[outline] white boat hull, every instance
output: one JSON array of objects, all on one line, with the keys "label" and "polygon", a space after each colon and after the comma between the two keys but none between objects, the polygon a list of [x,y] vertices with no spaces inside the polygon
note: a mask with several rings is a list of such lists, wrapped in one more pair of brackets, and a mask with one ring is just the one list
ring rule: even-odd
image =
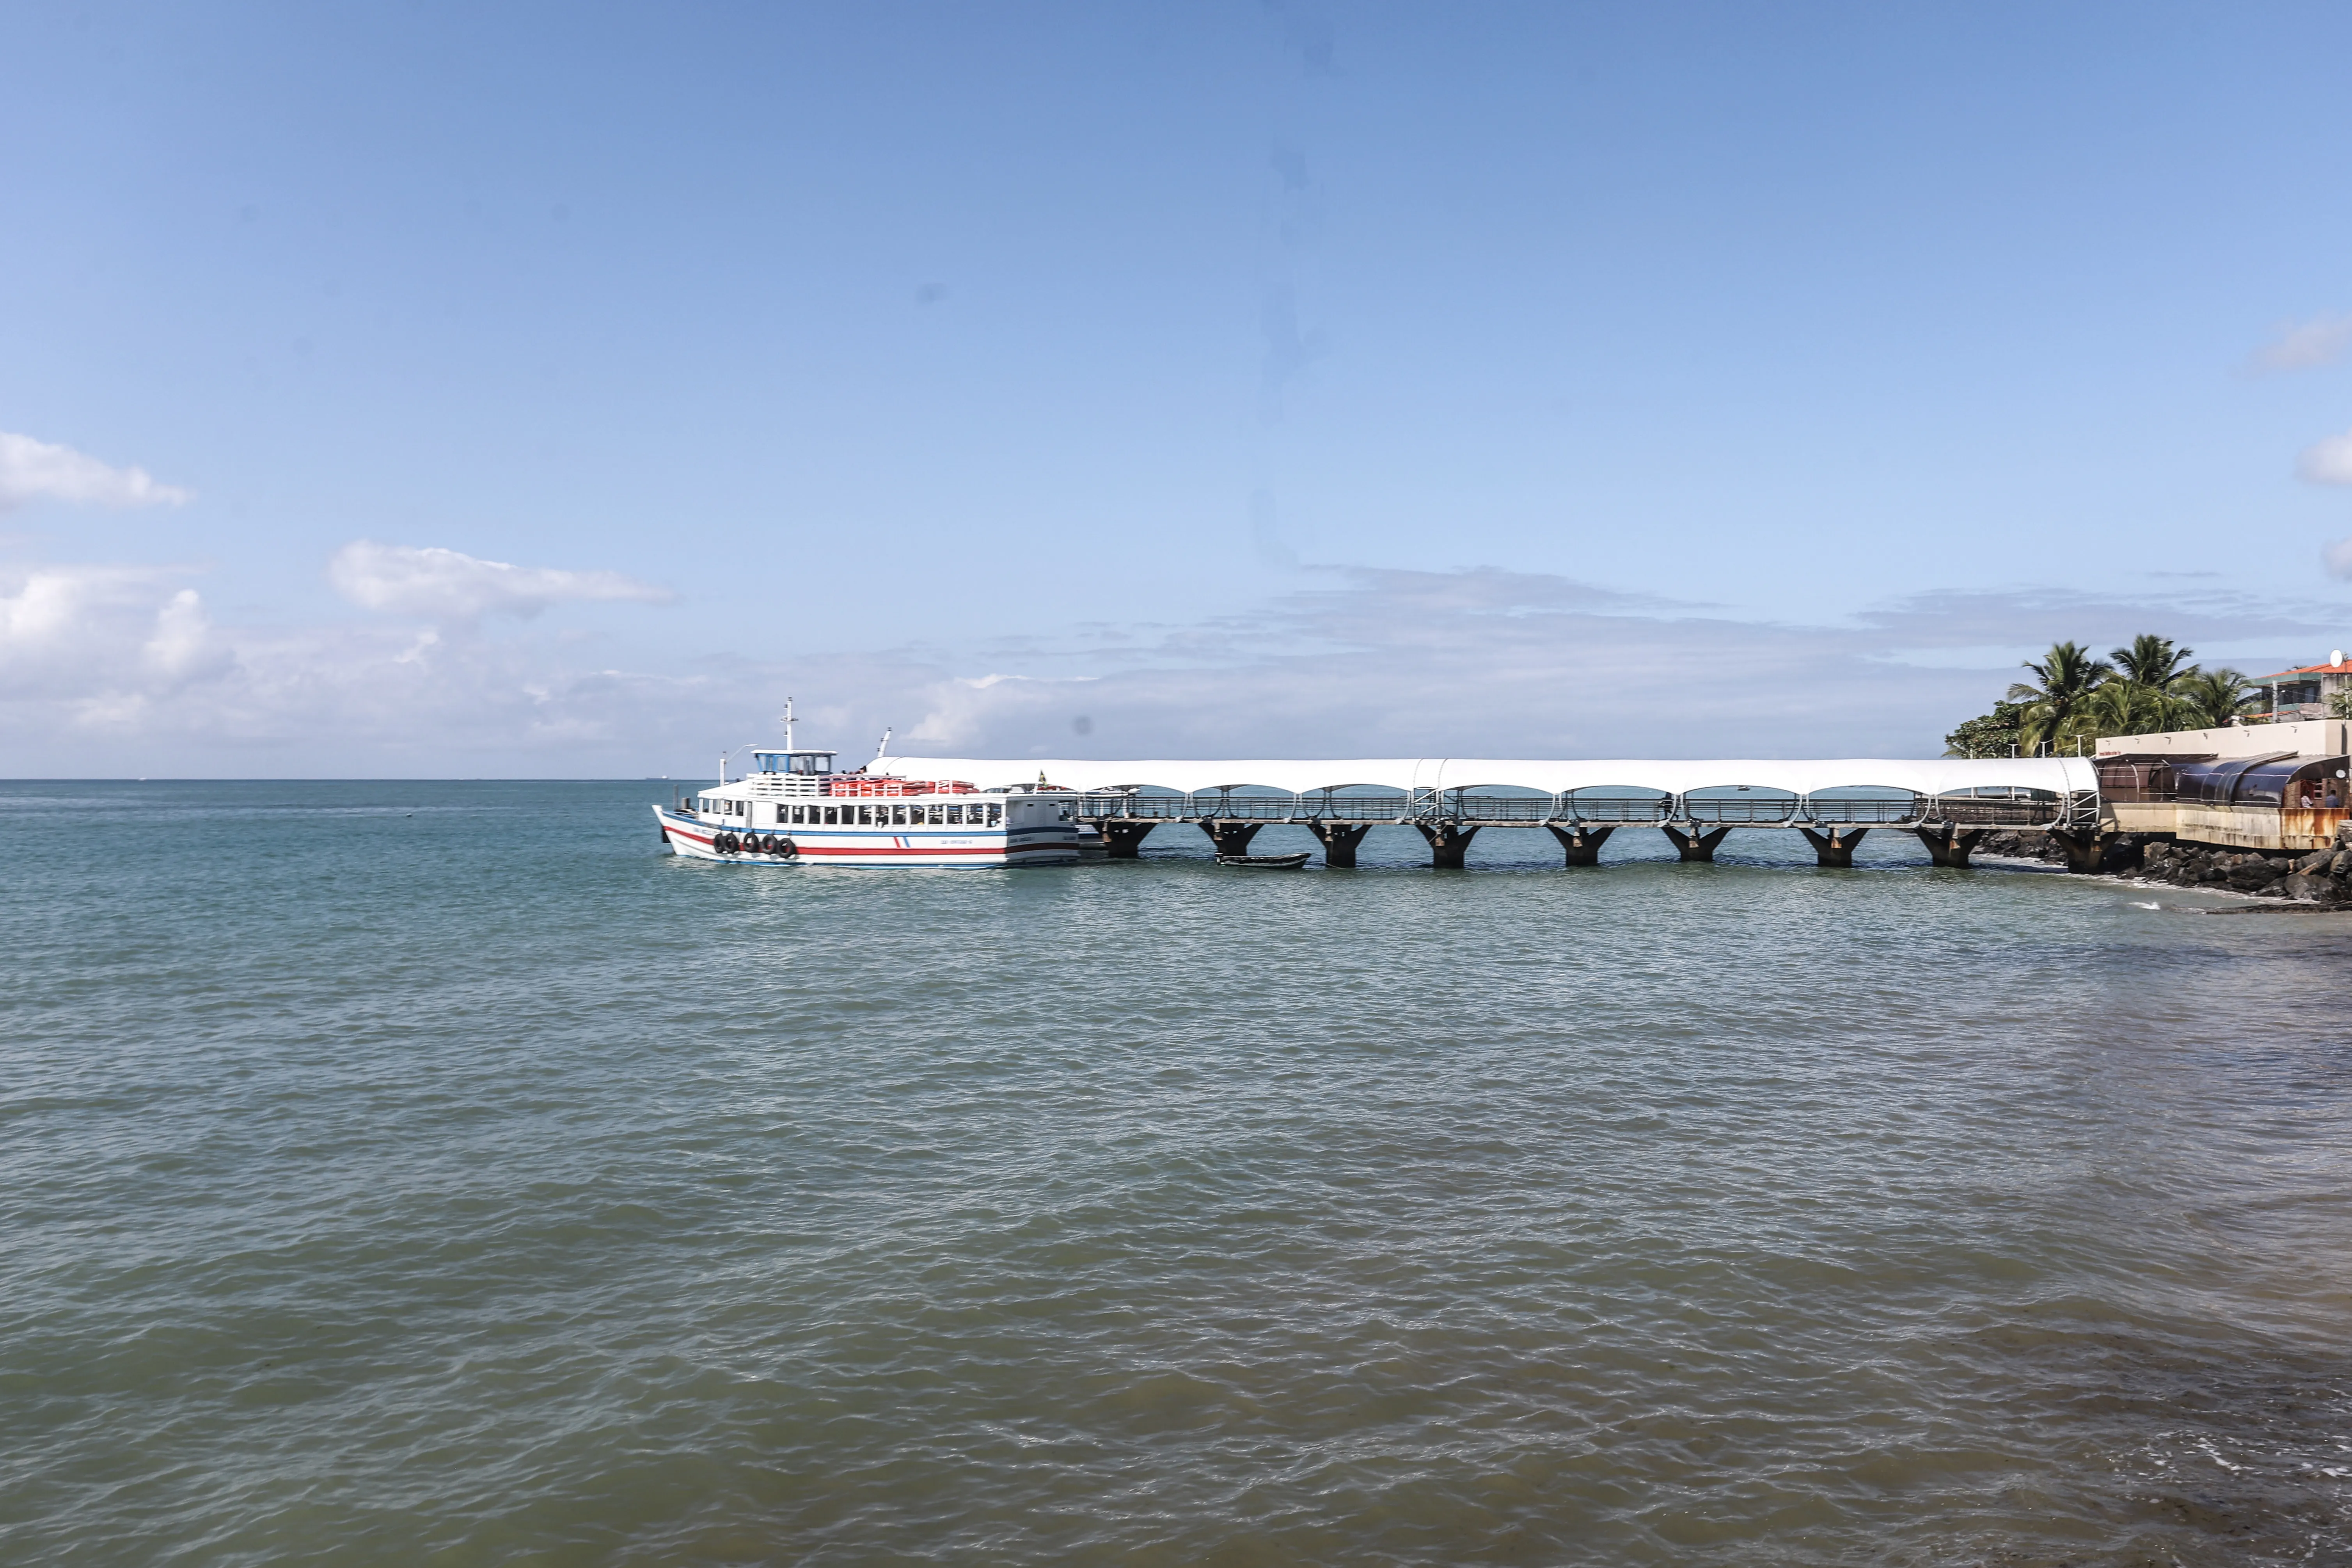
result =
[{"label": "white boat hull", "polygon": [[[733,864],[917,868],[964,868],[1069,864],[1080,859],[1080,829],[1069,823],[1023,827],[792,826],[751,832],[656,806],[653,808],[667,846],[678,856]],[[766,842],[771,837],[790,845],[789,852],[768,853],[751,847],[722,848],[723,840]]]}]

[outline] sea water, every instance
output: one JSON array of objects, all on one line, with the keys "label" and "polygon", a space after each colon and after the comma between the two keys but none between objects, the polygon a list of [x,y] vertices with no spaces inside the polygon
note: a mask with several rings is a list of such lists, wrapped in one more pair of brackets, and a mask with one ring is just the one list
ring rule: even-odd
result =
[{"label": "sea water", "polygon": [[[1463,872],[1433,873],[1410,829],[1377,829],[1357,871],[1221,869],[1194,827],[1161,827],[1140,859],[1005,872],[760,869],[667,858],[646,807],[664,784],[155,784],[0,785],[0,1561],[83,1564],[1320,1563],[2303,1563],[2352,1556],[2352,1044],[2346,1030],[2352,916],[2200,913],[2243,905],[2020,867],[1933,870],[1912,840],[1874,833],[1853,870],[1820,871],[1794,835],[1735,831],[1714,866],[1676,864],[1655,832],[1621,831],[1599,868],[1563,868],[1547,835],[1487,831]],[[1255,848],[1308,847],[1303,830],[1271,828]]]}]

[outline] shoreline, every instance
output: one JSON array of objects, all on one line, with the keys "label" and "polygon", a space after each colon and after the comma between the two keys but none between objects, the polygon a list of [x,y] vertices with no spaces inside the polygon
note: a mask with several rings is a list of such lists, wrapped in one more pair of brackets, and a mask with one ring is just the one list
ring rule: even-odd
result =
[{"label": "shoreline", "polygon": [[2317,912],[2352,911],[2352,847],[2306,852],[2245,850],[2121,834],[2098,870],[2076,872],[2066,866],[2064,854],[2038,833],[2003,830],[1978,847],[1979,856],[2052,867],[2066,873],[2143,887],[2211,893],[2246,900],[2246,909],[2218,912],[2289,911]]}]

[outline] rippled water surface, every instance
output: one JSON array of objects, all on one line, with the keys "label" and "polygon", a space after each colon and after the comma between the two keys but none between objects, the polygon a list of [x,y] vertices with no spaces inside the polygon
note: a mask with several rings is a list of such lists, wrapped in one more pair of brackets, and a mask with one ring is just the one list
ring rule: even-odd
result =
[{"label": "rippled water surface", "polygon": [[1465,873],[1430,873],[1404,830],[1378,829],[1358,872],[1220,870],[1195,829],[1162,828],[1141,861],[1011,872],[758,871],[661,856],[640,784],[0,785],[0,1561],[34,1563],[2288,1563],[2352,1559],[2352,1044],[2346,1030],[2352,916],[2203,916],[2180,895],[2015,868],[1940,872],[1882,833],[1846,873],[1792,864],[1780,836],[1736,832],[1715,867],[1661,861],[1656,833],[1621,833],[1601,868],[1561,870],[1548,837],[1489,832]]}]

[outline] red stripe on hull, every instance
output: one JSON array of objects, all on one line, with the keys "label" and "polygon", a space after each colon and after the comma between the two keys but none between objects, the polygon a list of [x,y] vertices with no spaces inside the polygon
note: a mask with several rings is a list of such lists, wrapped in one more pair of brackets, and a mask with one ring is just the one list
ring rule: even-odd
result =
[{"label": "red stripe on hull", "polygon": [[[1077,856],[1076,843],[1050,843],[1041,844],[969,847],[905,847],[880,845],[869,847],[800,845],[795,858],[805,860],[819,858],[858,858],[880,860],[911,858],[1005,857],[1043,852]],[[701,836],[664,821],[665,834],[710,849],[716,836]],[[713,850],[721,859],[728,858]]]}]

